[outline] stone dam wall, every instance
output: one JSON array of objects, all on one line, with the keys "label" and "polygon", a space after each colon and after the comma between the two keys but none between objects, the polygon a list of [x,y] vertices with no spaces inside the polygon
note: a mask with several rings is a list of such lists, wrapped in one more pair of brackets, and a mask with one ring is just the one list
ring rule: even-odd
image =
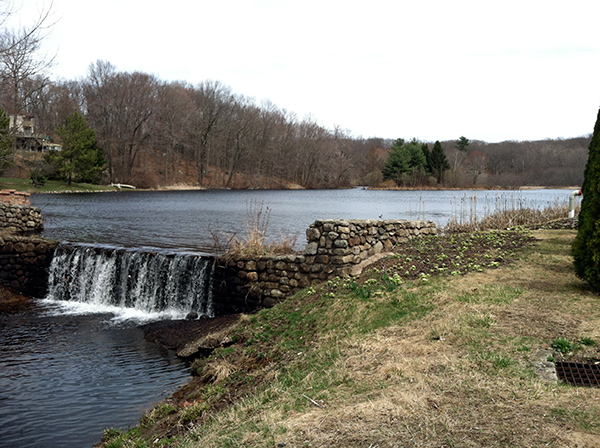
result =
[{"label": "stone dam wall", "polygon": [[[391,250],[395,246],[418,236],[438,233],[435,224],[429,221],[387,220],[317,220],[306,230],[307,244],[303,252],[281,255],[246,257],[222,257],[217,259],[214,273],[213,294],[216,314],[255,310],[259,308],[272,306],[286,297],[304,288],[336,277],[353,276],[359,275],[365,267]],[[38,237],[35,232],[44,228],[39,209],[26,205],[0,204],[0,284],[33,297],[42,297],[46,292],[49,268],[58,242]]]},{"label": "stone dam wall", "polygon": [[46,291],[48,278],[48,271],[57,242],[33,236],[0,235],[0,284],[32,297],[43,297]]},{"label": "stone dam wall", "polygon": [[0,205],[0,232],[15,234],[25,234],[39,232],[43,229],[43,222],[40,210],[41,209],[24,204],[9,204],[2,202]]},{"label": "stone dam wall", "polygon": [[0,284],[30,296],[39,297],[44,295],[47,287],[48,270],[57,242],[40,238],[35,234],[43,229],[43,222],[40,210],[29,205],[29,193],[18,192],[14,190],[0,190]]},{"label": "stone dam wall", "polygon": [[242,311],[272,306],[287,296],[313,284],[337,277],[349,275],[356,276],[369,264],[382,256],[396,245],[404,243],[413,238],[423,235],[438,234],[434,222],[418,220],[318,220],[307,229],[306,234],[308,243],[303,253],[254,257],[220,258],[215,274],[215,295],[226,300],[223,312]]},{"label": "stone dam wall", "polygon": [[13,189],[0,189],[0,202],[4,204],[11,205],[25,205],[30,206],[30,193],[18,191]]}]

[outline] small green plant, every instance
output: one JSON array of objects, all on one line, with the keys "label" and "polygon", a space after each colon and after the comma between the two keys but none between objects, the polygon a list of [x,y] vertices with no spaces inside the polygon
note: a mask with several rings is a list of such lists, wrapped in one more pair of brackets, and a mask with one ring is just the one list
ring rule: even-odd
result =
[{"label": "small green plant", "polygon": [[566,338],[560,337],[558,338],[557,338],[552,342],[551,347],[556,351],[560,353],[564,354],[568,353],[573,350],[574,347],[572,343],[567,340]]},{"label": "small green plant", "polygon": [[185,408],[181,414],[181,423],[186,424],[194,421],[201,417],[208,409],[208,405],[203,402],[201,403],[197,403],[189,406]]},{"label": "small green plant", "polygon": [[585,346],[592,346],[596,345],[596,341],[588,337],[583,337],[582,339],[581,337],[580,343]]},{"label": "small green plant", "polygon": [[470,314],[466,315],[466,320],[469,325],[475,328],[489,328],[496,324],[496,320],[489,314]]},{"label": "small green plant", "polygon": [[497,354],[492,357],[492,363],[495,369],[502,369],[507,368],[514,364],[514,362],[511,358],[501,355]]},{"label": "small green plant", "polygon": [[102,441],[109,441],[116,438],[121,436],[123,433],[123,431],[117,428],[108,428],[104,430],[102,437]]}]

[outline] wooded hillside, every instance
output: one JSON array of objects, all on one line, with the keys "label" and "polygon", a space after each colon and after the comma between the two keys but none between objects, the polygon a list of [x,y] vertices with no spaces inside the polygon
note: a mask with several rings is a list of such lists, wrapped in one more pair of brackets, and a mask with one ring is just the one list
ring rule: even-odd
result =
[{"label": "wooded hillside", "polygon": [[[70,181],[127,183],[146,188],[175,185],[221,188],[337,188],[361,185],[388,187],[516,187],[524,185],[576,186],[582,183],[590,136],[556,140],[490,143],[475,140],[476,136],[459,137],[461,130],[457,129],[457,140],[442,142],[406,141],[402,138],[358,138],[340,126],[330,130],[310,116],[301,118],[268,102],[258,103],[217,81],[209,80],[193,85],[186,82],[166,82],[149,73],[120,71],[108,61],[98,61],[90,65],[86,77],[74,80],[51,80],[49,74],[54,60],[42,52],[42,44],[51,26],[51,7],[40,12],[30,25],[19,29],[8,29],[5,22],[15,11],[9,2],[0,13],[0,168],[7,176],[32,177],[36,186],[48,176]],[[54,152],[53,156],[34,156],[32,151]],[[398,122],[398,134],[411,132]]]},{"label": "wooded hillside", "polygon": [[[441,142],[449,167],[443,174],[430,172],[424,167],[399,180],[385,181],[382,171],[395,140],[355,137],[342,128],[327,129],[312,117],[301,118],[270,103],[257,104],[255,100],[236,93],[218,81],[206,81],[194,86],[184,82],[165,82],[147,73],[119,71],[108,62],[99,61],[90,66],[87,77],[79,80],[50,81],[46,76],[35,75],[19,81],[16,88],[8,88],[10,82],[3,83],[0,105],[12,114],[25,112],[35,117],[35,135],[61,143],[56,130],[75,113],[81,113],[90,127],[95,131],[105,160],[105,171],[97,181],[126,183],[145,188],[178,184],[218,188],[335,188],[363,185],[391,187],[516,187],[524,185],[572,186],[581,185],[590,136],[560,140],[490,143],[474,140],[462,148],[454,141]],[[20,166],[6,175],[28,176],[31,168]],[[433,149],[433,143],[414,140],[427,152]],[[40,167],[38,162],[37,170],[46,170],[49,176],[58,175],[49,167]]]}]

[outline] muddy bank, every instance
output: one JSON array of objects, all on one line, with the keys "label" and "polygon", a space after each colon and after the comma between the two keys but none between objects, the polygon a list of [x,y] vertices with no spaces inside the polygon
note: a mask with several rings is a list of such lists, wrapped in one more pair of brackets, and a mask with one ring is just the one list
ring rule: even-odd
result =
[{"label": "muddy bank", "polygon": [[178,356],[185,358],[208,355],[214,348],[227,345],[232,342],[232,329],[244,316],[240,314],[233,314],[209,319],[189,320],[168,320],[149,323],[141,326],[145,339],[176,351]]},{"label": "muddy bank", "polygon": [[17,293],[6,287],[0,286],[0,312],[16,312],[24,309],[32,305],[32,299],[24,295]]}]

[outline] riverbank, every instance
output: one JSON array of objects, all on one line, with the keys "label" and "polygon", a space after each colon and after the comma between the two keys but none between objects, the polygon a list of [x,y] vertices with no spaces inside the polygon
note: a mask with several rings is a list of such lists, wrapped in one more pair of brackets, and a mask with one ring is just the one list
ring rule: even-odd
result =
[{"label": "riverbank", "polygon": [[[4,189],[12,189],[32,193],[45,193],[49,194],[56,193],[83,193],[119,191],[114,186],[79,183],[74,183],[71,185],[66,185],[64,181],[52,180],[46,181],[45,185],[35,188],[30,179],[12,178],[0,177],[0,187]],[[450,188],[431,187],[431,186],[383,188],[363,186],[358,186],[355,188],[367,188],[375,190],[406,191],[461,191],[465,190],[474,191],[478,191],[490,189],[496,190],[517,191],[521,190],[525,191],[539,189],[560,189],[569,190],[580,189],[580,186],[565,186],[559,187],[537,186],[521,186],[510,189],[497,186],[490,187]],[[206,190],[210,188],[187,184],[178,183],[149,189],[135,189],[138,191],[183,191]],[[281,185],[277,189],[301,190],[305,188],[297,184],[288,184],[284,189]],[[212,188],[218,190],[220,190],[224,188]],[[247,187],[240,190],[249,190]]]},{"label": "riverbank", "polygon": [[[307,289],[275,307],[244,318],[230,334],[231,343],[194,362],[194,378],[141,419],[140,425],[129,431],[107,430],[102,446],[253,447],[276,446],[421,447],[448,446],[591,447],[600,445],[600,389],[567,387],[548,374],[549,361],[562,356],[585,361],[600,359],[600,310],[597,297],[574,275],[570,251],[575,230],[544,230],[521,234],[516,240],[502,232],[477,240],[449,235],[445,245],[457,252],[450,253],[417,239],[412,247],[378,265],[358,281],[337,280]],[[574,349],[564,354],[553,349],[558,338],[569,341]]]}]

